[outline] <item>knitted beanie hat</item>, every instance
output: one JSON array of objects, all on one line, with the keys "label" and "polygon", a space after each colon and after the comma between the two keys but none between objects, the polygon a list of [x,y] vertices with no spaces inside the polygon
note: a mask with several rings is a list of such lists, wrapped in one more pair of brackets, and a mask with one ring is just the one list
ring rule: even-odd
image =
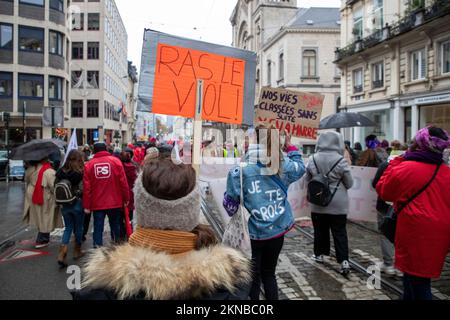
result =
[{"label": "knitted beanie hat", "polygon": [[184,197],[174,200],[166,200],[157,198],[148,193],[142,182],[143,173],[141,173],[136,181],[134,189],[135,199],[135,215],[137,219],[137,226],[144,228],[163,230],[173,230],[190,232],[199,225],[200,211],[200,191],[197,184],[192,192]]},{"label": "knitted beanie hat", "polygon": [[150,159],[155,159],[159,157],[159,150],[155,147],[151,147],[153,148],[149,148],[146,152],[146,158],[148,157]]}]

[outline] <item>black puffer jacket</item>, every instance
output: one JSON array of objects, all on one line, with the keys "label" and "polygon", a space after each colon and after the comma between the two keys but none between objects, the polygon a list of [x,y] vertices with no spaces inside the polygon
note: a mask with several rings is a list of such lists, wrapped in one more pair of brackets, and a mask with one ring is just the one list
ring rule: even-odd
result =
[{"label": "black puffer jacket", "polygon": [[94,251],[89,258],[84,269],[83,290],[71,292],[73,300],[247,300],[251,278],[250,269],[250,263],[239,251],[219,245],[197,251],[190,252],[183,256],[174,256],[127,244],[113,248],[104,248]]}]

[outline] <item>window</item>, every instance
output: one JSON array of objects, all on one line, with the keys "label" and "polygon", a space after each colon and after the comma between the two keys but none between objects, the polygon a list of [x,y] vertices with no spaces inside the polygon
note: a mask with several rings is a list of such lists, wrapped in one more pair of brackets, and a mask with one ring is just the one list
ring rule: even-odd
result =
[{"label": "window", "polygon": [[379,63],[372,64],[372,89],[381,88],[384,86],[384,64],[383,62],[379,62]]},{"label": "window", "polygon": [[44,4],[44,0],[21,0],[18,2],[25,4],[29,4],[37,6],[42,6],[43,8]]},{"label": "window", "polygon": [[19,74],[19,98],[28,98],[43,99],[44,95],[44,76],[40,75],[24,74]]},{"label": "window", "polygon": [[100,28],[100,20],[99,13],[89,13],[88,16],[88,30],[99,30]]},{"label": "window", "polygon": [[382,29],[384,25],[383,6],[383,0],[373,0],[373,25],[374,29],[379,30],[381,30]]},{"label": "window", "polygon": [[267,74],[267,82],[268,86],[270,86],[272,81],[271,80],[271,62],[269,59],[267,62],[267,69],[268,67]]},{"label": "window", "polygon": [[316,51],[314,50],[304,50],[303,53],[303,77],[316,77]]},{"label": "window", "polygon": [[12,50],[13,48],[13,29],[12,25],[4,24],[0,24],[0,49],[5,49]]},{"label": "window", "polygon": [[63,100],[62,91],[63,93],[63,79],[58,77],[50,76],[49,77],[49,99],[52,100],[59,100],[59,101]]},{"label": "window", "polygon": [[80,60],[84,59],[84,43],[82,42],[72,42],[72,59]]},{"label": "window", "polygon": [[31,51],[35,52],[44,53],[44,29],[36,28],[29,27],[19,26],[19,46],[20,50],[27,51]]},{"label": "window", "polygon": [[87,78],[88,84],[90,88],[99,88],[99,72],[97,71],[87,71]]},{"label": "window", "polygon": [[280,80],[284,79],[284,53],[280,53],[279,58],[279,78]]},{"label": "window", "polygon": [[356,38],[362,38],[363,36],[363,8],[354,11],[353,18],[353,34],[355,37]]},{"label": "window", "polygon": [[411,53],[411,81],[425,79],[426,75],[426,62],[425,49],[420,49],[422,50],[418,50]]},{"label": "window", "polygon": [[360,69],[354,70],[353,73],[353,81],[354,93],[359,93],[363,91],[363,70],[361,67]]},{"label": "window", "polygon": [[53,31],[49,31],[49,51],[51,54],[55,54],[61,56],[63,56],[63,36],[61,33]]},{"label": "window", "polygon": [[72,71],[71,75],[72,83],[72,88],[80,88],[82,85],[82,71]]},{"label": "window", "polygon": [[72,16],[72,30],[75,31],[80,31],[84,30],[84,13],[73,13]]},{"label": "window", "polygon": [[448,73],[450,73],[450,40],[449,42],[443,43],[442,46],[442,72],[443,74]]},{"label": "window", "polygon": [[50,8],[61,12],[64,12],[64,0],[50,0]]},{"label": "window", "polygon": [[88,59],[92,59],[96,60],[99,59],[99,43],[97,42],[88,42]]},{"label": "window", "polygon": [[99,116],[99,101],[97,100],[87,100],[87,117],[90,118],[98,118]]},{"label": "window", "polygon": [[74,118],[83,118],[83,100],[72,100],[71,103],[71,117]]},{"label": "window", "polygon": [[12,97],[13,91],[13,75],[12,73],[0,72],[0,98],[3,98]]}]

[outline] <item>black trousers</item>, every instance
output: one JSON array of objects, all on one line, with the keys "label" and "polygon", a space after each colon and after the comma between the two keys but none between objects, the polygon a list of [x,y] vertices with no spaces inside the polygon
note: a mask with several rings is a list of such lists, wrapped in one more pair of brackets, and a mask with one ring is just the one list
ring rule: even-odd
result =
[{"label": "black trousers", "polygon": [[323,255],[328,256],[330,255],[330,229],[333,237],[336,253],[337,262],[341,263],[349,258],[348,240],[346,227],[347,221],[347,215],[340,215],[322,214],[312,213],[312,218],[314,229],[314,254],[317,256]]},{"label": "black trousers", "polygon": [[85,214],[84,217],[83,233],[83,237],[87,237],[86,236],[89,231],[90,223],[92,217],[92,213],[90,214]]},{"label": "black trousers", "polygon": [[264,286],[265,296],[267,300],[278,300],[278,287],[275,272],[278,261],[278,258],[284,243],[284,236],[279,238],[270,240],[256,241],[252,240],[251,242],[252,252],[253,278],[252,286],[250,292],[250,296],[251,300],[259,300],[261,285],[261,279]]}]

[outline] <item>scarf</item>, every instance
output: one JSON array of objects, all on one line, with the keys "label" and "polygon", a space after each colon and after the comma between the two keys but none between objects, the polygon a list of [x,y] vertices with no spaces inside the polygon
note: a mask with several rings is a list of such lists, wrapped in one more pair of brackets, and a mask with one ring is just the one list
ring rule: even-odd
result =
[{"label": "scarf", "polygon": [[130,236],[129,243],[133,246],[153,249],[158,252],[163,252],[172,255],[177,255],[186,253],[195,250],[197,236],[192,233],[179,231],[150,229],[137,227],[136,231]]},{"label": "scarf", "polygon": [[38,178],[35,187],[32,198],[32,202],[33,204],[42,206],[44,203],[44,189],[42,184],[43,180],[43,176],[46,170],[51,169],[51,164],[47,162],[42,165],[42,166],[38,174]]},{"label": "scarf", "polygon": [[404,159],[408,161],[414,161],[426,163],[431,164],[441,164],[443,161],[443,155],[442,153],[438,153],[427,150],[419,150],[415,151],[409,151],[404,154]]}]

